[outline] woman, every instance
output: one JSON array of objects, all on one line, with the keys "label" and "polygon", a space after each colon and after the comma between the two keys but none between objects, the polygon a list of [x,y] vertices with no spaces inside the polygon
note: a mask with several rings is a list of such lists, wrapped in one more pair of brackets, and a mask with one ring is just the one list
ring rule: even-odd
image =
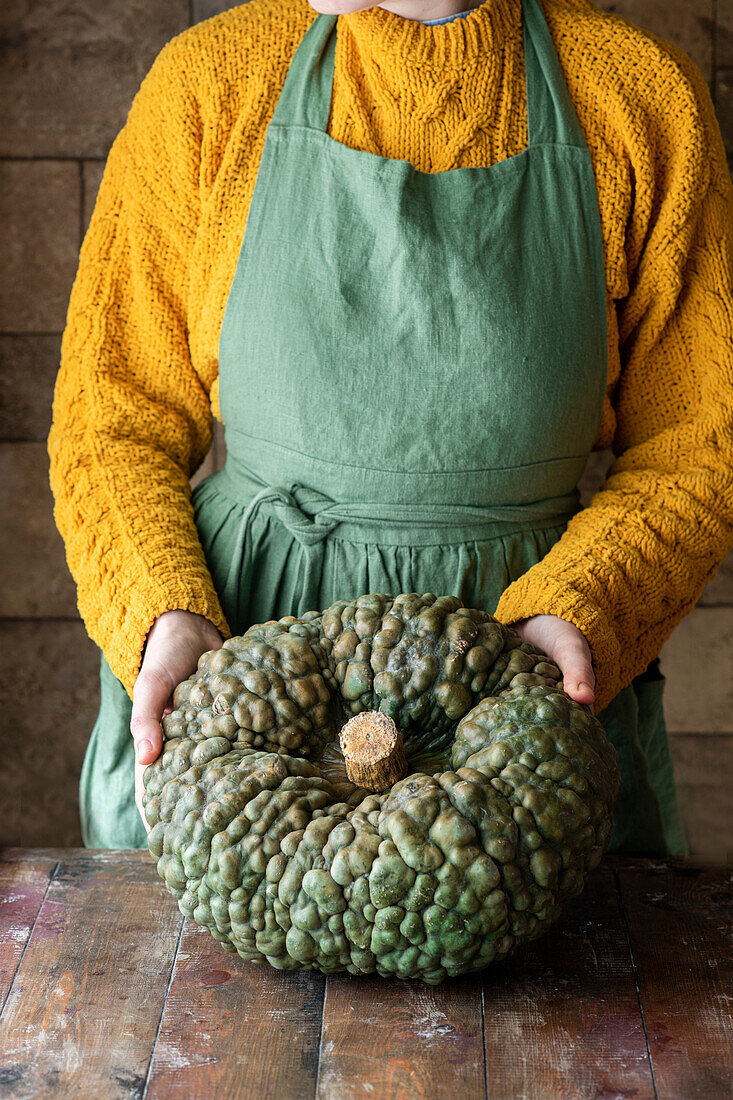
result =
[{"label": "woman", "polygon": [[[558,661],[570,696],[594,707],[617,749],[623,780],[610,848],[650,855],[685,852],[663,719],[659,648],[727,554],[732,542],[733,200],[720,133],[702,74],[683,52],[585,0],[488,0],[465,11],[460,0],[396,0],[380,6],[351,0],[253,0],[177,35],[157,57],[110,152],[71,296],[49,446],[57,515],[87,628],[102,650],[100,711],[84,761],[80,790],[84,844],[95,847],[144,847],[141,773],[158,755],[172,688],[194,670],[199,655],[254,622],[326,607],[334,600],[369,592],[450,592],[510,623]],[[580,511],[576,486],[589,451],[610,446],[617,457],[602,490]],[[227,465],[189,493],[189,479],[210,447],[213,414],[226,424]]]}]

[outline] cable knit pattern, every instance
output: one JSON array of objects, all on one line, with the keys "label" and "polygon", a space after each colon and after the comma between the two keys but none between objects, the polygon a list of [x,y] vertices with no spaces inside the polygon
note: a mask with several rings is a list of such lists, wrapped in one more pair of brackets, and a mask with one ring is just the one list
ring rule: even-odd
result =
[{"label": "cable knit pattern", "polygon": [[[218,338],[269,120],[295,49],[316,14],[306,0],[253,0],[180,33],[164,47],[144,80],[110,152],[70,298],[49,443],[55,510],[86,627],[130,693],[147,633],[157,614],[177,606],[201,613],[229,634],[193,523],[188,479],[206,455],[218,406]],[[602,708],[655,656],[677,622],[691,609],[733,542],[733,190],[707,84],[689,57],[671,44],[584,0],[543,0],[543,9],[593,160],[603,227],[609,344],[607,392],[596,448],[613,447],[616,458],[606,482],[545,558],[505,590],[495,614],[507,623],[542,612],[575,622],[589,640],[598,682],[597,703]],[[348,146],[411,163],[424,172],[493,164],[527,147],[520,0],[488,0],[465,18],[429,27],[377,7],[340,17],[329,135]]]}]

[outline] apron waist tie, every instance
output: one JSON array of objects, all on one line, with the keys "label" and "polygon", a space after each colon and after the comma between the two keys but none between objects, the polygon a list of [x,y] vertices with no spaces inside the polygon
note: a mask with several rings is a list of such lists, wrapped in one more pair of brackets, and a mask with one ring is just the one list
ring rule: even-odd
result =
[{"label": "apron waist tie", "polygon": [[[521,505],[463,506],[448,504],[405,504],[397,502],[335,501],[324,493],[297,482],[273,486],[262,483],[251,470],[247,470],[246,481],[250,486],[255,478],[262,486],[249,501],[240,519],[233,553],[222,595],[225,608],[236,609],[233,614],[239,619],[240,578],[250,570],[252,553],[250,531],[253,518],[263,505],[270,505],[278,519],[300,545],[303,555],[301,584],[302,604],[298,613],[316,608],[310,605],[317,597],[324,555],[324,541],[339,524],[351,522],[362,523],[377,530],[384,525],[406,529],[423,526],[435,531],[459,527],[489,525],[504,522],[529,527],[534,523],[553,521],[565,523],[578,510],[578,492]],[[229,462],[224,472],[236,487],[237,477],[232,478],[232,466]]]}]

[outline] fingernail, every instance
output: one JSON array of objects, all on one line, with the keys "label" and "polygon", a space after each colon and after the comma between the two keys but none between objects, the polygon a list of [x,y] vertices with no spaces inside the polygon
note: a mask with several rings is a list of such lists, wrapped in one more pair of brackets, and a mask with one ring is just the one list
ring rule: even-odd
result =
[{"label": "fingernail", "polygon": [[138,760],[143,755],[148,753],[153,750],[153,746],[151,741],[146,739],[140,742],[138,746]]},{"label": "fingernail", "polygon": [[586,688],[593,693],[593,689],[591,685],[586,682],[580,682],[578,686],[578,690],[583,690],[581,689]]}]

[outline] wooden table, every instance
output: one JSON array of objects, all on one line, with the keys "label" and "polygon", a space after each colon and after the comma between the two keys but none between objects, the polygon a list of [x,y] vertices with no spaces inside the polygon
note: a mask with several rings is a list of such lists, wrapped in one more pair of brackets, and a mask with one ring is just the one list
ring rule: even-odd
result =
[{"label": "wooden table", "polygon": [[733,971],[731,947],[732,872],[681,861],[608,860],[594,873],[585,892],[546,936],[488,971],[433,987],[418,982],[279,971],[226,954],[208,932],[183,919],[146,852],[5,848],[0,857],[0,1097],[146,1098],[347,1100],[351,1097],[441,1100],[541,1100],[545,1098],[723,1098],[731,1096]]}]

